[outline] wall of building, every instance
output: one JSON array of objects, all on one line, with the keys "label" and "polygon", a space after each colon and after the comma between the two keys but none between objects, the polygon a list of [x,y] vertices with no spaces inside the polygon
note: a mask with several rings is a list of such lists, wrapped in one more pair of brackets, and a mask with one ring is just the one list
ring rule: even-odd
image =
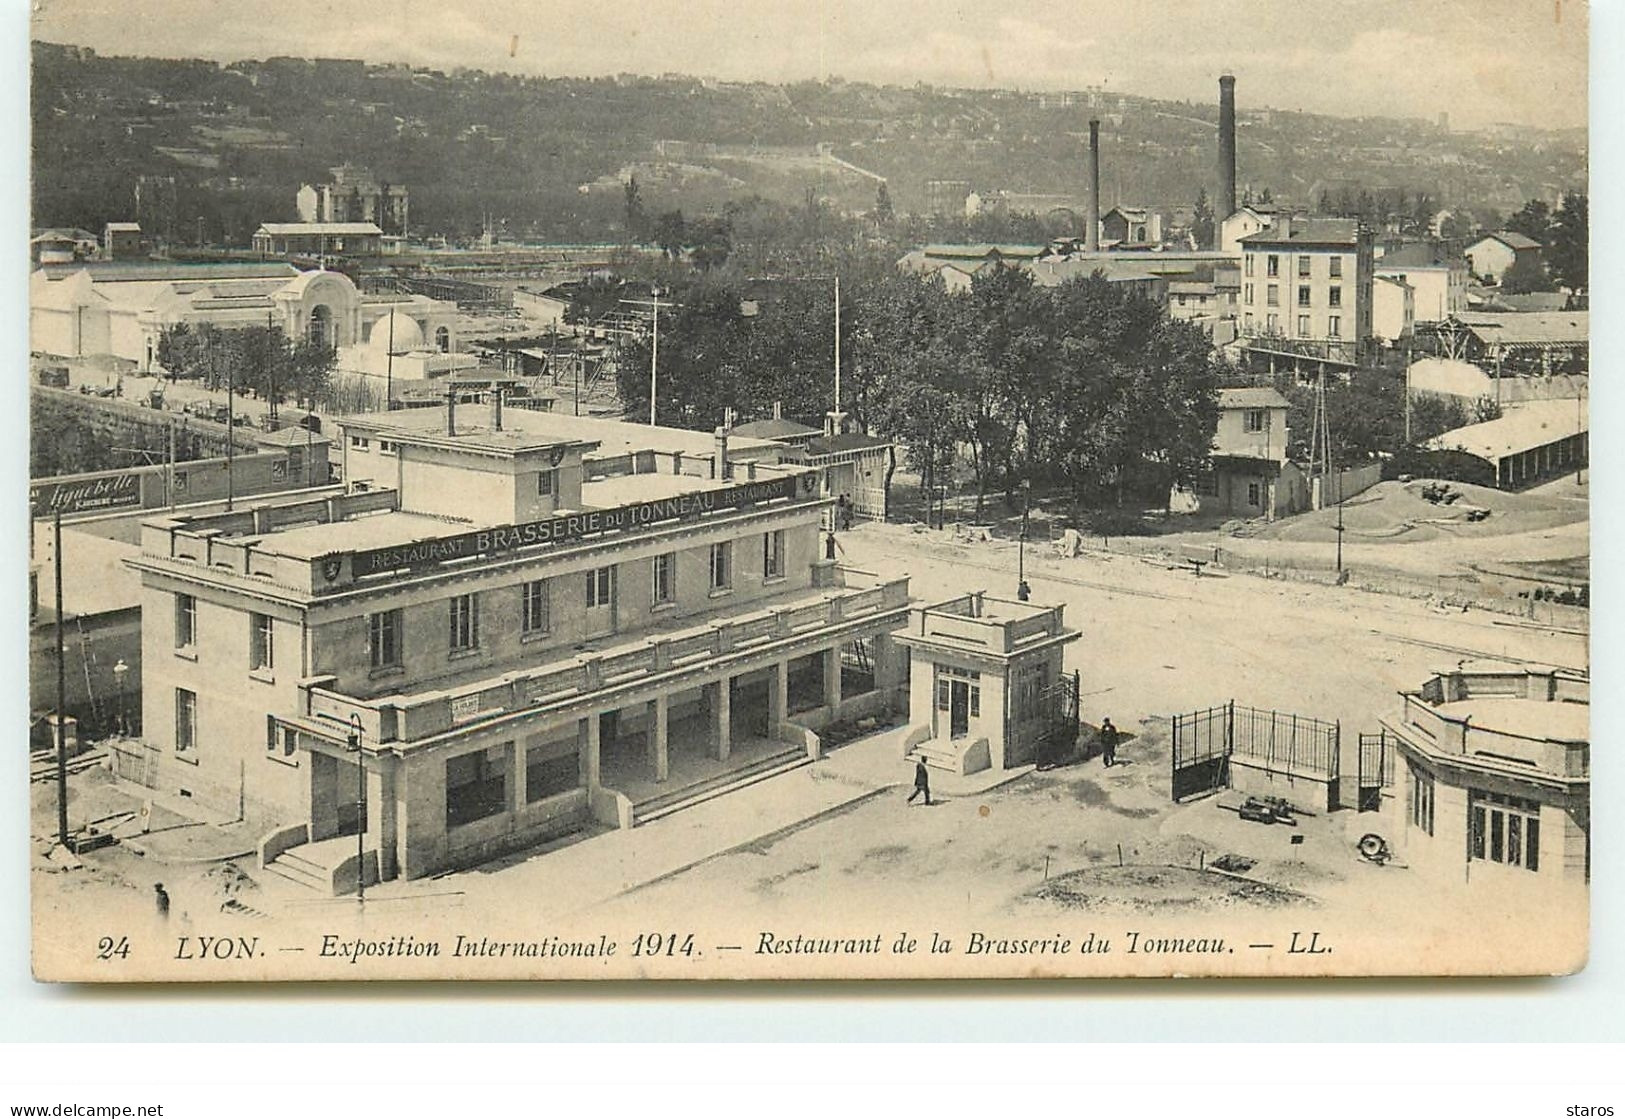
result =
[{"label": "wall of building", "polygon": [[[326,609],[313,624],[314,673],[338,676],[337,691],[364,696],[376,695],[405,680],[420,688],[432,680],[479,670],[492,673],[545,660],[588,640],[587,571],[606,565],[615,567],[613,602],[615,635],[633,634],[680,618],[695,618],[811,585],[811,565],[818,556],[818,528],[804,521],[785,524],[786,575],[783,579],[764,583],[761,574],[763,532],[758,529],[732,536],[716,530],[696,531],[660,543],[645,541],[617,554],[584,554],[566,561],[539,562],[468,577],[450,585],[442,581],[403,588],[360,605]],[[402,610],[402,667],[373,673],[368,643],[368,614],[385,609]],[[466,593],[479,595],[480,648],[453,656],[449,648],[451,596]],[[522,585],[540,577],[549,581],[550,629],[543,635],[522,634]],[[668,608],[652,608],[652,567],[654,555],[673,551],[677,557],[676,602]],[[723,537],[734,542],[733,589],[715,597],[709,587],[710,543]]]},{"label": "wall of building", "polygon": [[[1317,340],[1334,339],[1352,342],[1360,339],[1362,318],[1366,320],[1365,333],[1369,334],[1369,306],[1361,307],[1361,255],[1351,247],[1347,250],[1285,244],[1248,250],[1243,254],[1242,299],[1243,333],[1277,333],[1287,337]],[[1269,259],[1278,260],[1278,275],[1269,276]],[[1308,289],[1308,305],[1300,303],[1300,289]],[[1300,275],[1301,262],[1308,260],[1308,276]],[[1339,276],[1331,275],[1335,260],[1341,271]],[[1276,304],[1270,304],[1270,288],[1275,288]],[[1363,282],[1370,283],[1369,258]],[[1334,288],[1339,302],[1332,303]]]}]

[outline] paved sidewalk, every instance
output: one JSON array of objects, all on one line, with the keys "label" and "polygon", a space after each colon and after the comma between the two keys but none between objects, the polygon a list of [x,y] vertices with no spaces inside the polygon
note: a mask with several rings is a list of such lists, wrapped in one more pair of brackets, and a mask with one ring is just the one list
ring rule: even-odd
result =
[{"label": "paved sidewalk", "polygon": [[[532,916],[551,920],[588,910],[621,895],[674,876],[728,852],[801,828],[892,790],[901,797],[912,786],[913,765],[902,756],[906,725],[849,743],[818,761],[626,831],[616,830],[428,880],[391,883],[369,891],[369,898],[395,898],[460,893],[465,908],[489,913],[510,910],[518,898],[528,899]],[[1026,770],[959,778],[933,771],[933,791],[948,797],[972,796],[1022,776]]]}]

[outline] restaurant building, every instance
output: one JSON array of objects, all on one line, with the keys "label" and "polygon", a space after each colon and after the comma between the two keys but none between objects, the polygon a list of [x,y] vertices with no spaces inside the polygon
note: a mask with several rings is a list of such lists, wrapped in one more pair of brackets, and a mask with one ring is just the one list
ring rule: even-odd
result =
[{"label": "restaurant building", "polygon": [[364,880],[422,877],[599,824],[627,827],[719,790],[819,756],[819,728],[907,704],[908,653],[889,636],[908,619],[907,578],[883,579],[826,560],[819,523],[828,506],[817,470],[782,462],[773,442],[502,408],[500,397],[489,404],[375,413],[337,421],[345,493],[260,510],[148,519],[133,566],[143,581],[146,783],[263,822],[262,863],[324,891],[347,892]]}]

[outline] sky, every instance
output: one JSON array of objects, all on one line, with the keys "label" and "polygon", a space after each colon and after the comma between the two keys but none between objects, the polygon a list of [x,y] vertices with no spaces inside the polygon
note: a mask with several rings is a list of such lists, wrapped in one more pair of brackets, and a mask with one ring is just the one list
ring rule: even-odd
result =
[{"label": "sky", "polygon": [[672,72],[734,80],[776,81],[834,77],[875,82],[1052,90],[1104,85],[1108,90],[1170,99],[1213,100],[1219,73],[1237,74],[1239,106],[1432,119],[1447,111],[1454,126],[1499,122],[1571,128],[1586,124],[1587,8],[1583,0],[1020,0],[962,3],[951,0],[664,0],[660,4],[593,0],[250,0],[37,0],[34,37],[88,46],[102,53],[231,59],[287,55],[339,57],[563,76]]}]

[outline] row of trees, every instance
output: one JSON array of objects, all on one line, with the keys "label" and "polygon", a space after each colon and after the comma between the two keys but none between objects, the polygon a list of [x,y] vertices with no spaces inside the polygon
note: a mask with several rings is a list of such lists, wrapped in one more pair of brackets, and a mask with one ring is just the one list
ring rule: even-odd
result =
[{"label": "row of trees", "polygon": [[[969,292],[949,292],[940,281],[883,270],[842,280],[842,406],[867,428],[901,443],[928,489],[943,484],[962,455],[974,481],[979,515],[988,494],[1001,488],[1009,501],[1023,480],[1068,489],[1076,505],[1166,498],[1172,483],[1191,479],[1206,467],[1217,419],[1216,389],[1221,371],[1200,328],[1170,319],[1157,303],[1100,277],[1081,278],[1056,287],[1039,287],[1025,270],[1000,268],[975,278]],[[662,423],[704,429],[718,424],[728,408],[748,419],[780,400],[785,414],[815,424],[833,403],[834,305],[831,280],[784,284],[747,315],[742,288],[707,276],[675,292],[677,307],[661,322],[656,411]],[[618,371],[620,391],[631,415],[649,408],[650,338],[626,346]]]},{"label": "row of trees", "polygon": [[233,389],[277,403],[291,400],[310,410],[330,398],[336,359],[335,349],[309,337],[290,339],[275,325],[223,329],[210,324],[179,323],[160,334],[156,357],[162,368],[177,376],[199,380],[212,389],[226,388],[229,377]]}]

